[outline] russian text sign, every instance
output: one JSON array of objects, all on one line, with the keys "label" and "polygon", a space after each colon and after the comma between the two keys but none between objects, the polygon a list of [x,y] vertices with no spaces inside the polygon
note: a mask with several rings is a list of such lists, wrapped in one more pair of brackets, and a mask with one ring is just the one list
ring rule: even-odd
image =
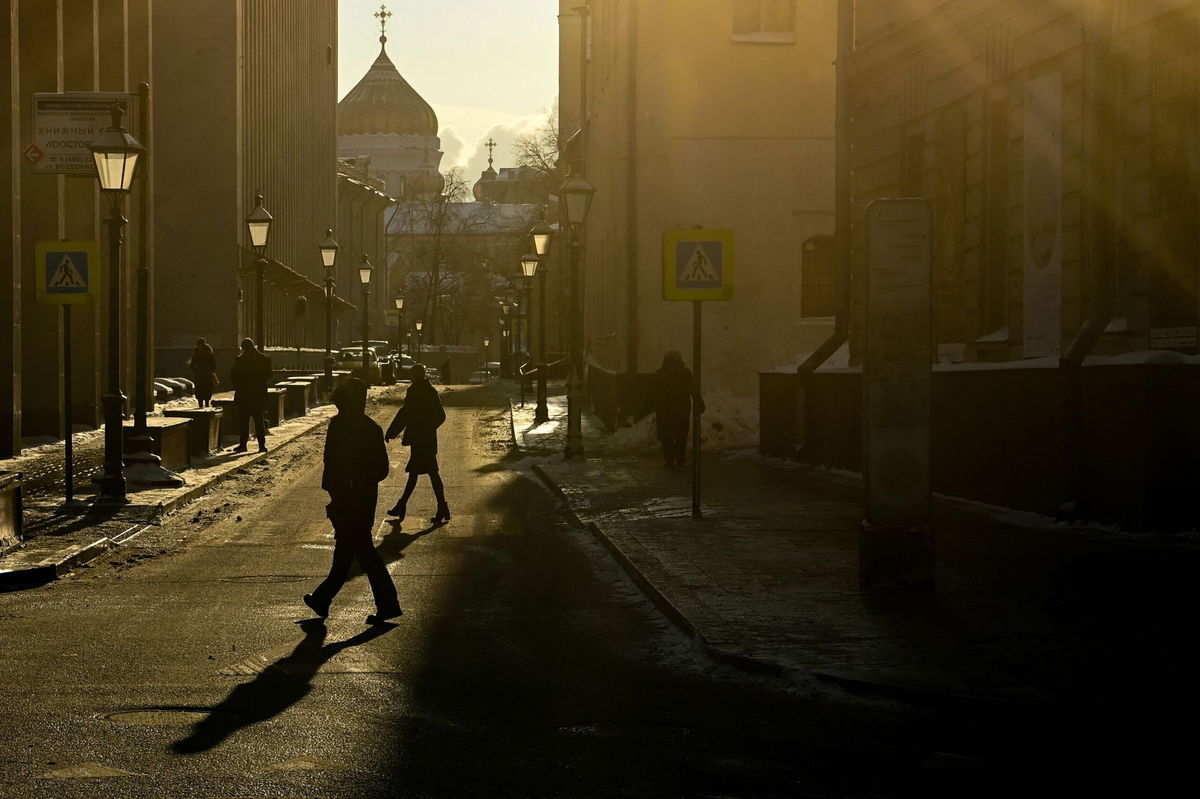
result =
[{"label": "russian text sign", "polygon": [[78,240],[38,242],[35,247],[35,299],[40,304],[81,304],[90,302],[97,298],[100,280],[99,247],[97,241]]},{"label": "russian text sign", "polygon": [[664,232],[663,249],[663,299],[671,301],[726,301],[732,299],[734,286],[734,235],[732,230],[681,229]]},{"label": "russian text sign", "polygon": [[95,177],[95,164],[88,146],[112,124],[111,112],[114,104],[120,102],[126,106],[122,125],[136,136],[136,98],[133,94],[108,92],[73,92],[69,93],[34,93],[33,98],[33,142],[21,153],[35,173],[61,174]]}]

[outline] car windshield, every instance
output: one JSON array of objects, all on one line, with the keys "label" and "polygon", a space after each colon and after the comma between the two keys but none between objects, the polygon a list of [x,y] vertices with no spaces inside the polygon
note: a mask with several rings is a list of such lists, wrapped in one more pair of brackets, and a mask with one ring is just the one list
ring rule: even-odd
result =
[{"label": "car windshield", "polygon": [[[362,351],[361,347],[356,349],[343,349],[338,356],[339,360],[356,360],[361,361],[362,357]],[[375,360],[373,352],[368,351],[368,361]]]}]

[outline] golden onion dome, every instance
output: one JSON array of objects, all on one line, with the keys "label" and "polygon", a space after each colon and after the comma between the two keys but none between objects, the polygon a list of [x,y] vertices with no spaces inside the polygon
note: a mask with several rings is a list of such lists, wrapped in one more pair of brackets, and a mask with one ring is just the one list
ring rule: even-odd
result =
[{"label": "golden onion dome", "polygon": [[[383,48],[381,52],[366,74],[338,104],[337,120],[338,134],[396,134],[436,136],[438,129],[437,117],[432,108],[399,73]],[[385,45],[387,40],[385,36],[380,36],[381,45]]]}]

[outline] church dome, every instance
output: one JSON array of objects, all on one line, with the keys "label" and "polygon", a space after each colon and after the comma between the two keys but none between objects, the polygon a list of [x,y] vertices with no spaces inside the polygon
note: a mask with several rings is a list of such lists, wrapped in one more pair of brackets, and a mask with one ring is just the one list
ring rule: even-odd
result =
[{"label": "church dome", "polygon": [[[438,128],[437,117],[432,108],[399,73],[383,48],[381,52],[366,74],[338,104],[337,121],[339,134],[402,134],[436,137]],[[385,45],[387,40],[385,36],[380,36],[381,45]]]}]

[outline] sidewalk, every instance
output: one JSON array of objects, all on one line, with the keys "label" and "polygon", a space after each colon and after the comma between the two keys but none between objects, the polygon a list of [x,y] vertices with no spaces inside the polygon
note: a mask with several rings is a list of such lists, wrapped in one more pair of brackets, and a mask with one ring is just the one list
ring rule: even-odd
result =
[{"label": "sidewalk", "polygon": [[[331,404],[310,408],[305,416],[288,419],[269,429],[267,453],[257,452],[253,441],[247,454],[230,452],[237,439],[223,439],[221,450],[206,459],[193,456],[191,468],[179,473],[186,485],[176,488],[141,488],[132,484],[128,486],[129,503],[112,510],[95,509],[84,515],[61,515],[56,513],[63,501],[61,485],[56,492],[39,491],[24,501],[25,541],[15,550],[0,553],[0,592],[46,583],[130,540],[158,520],[208,492],[218,483],[273,455],[293,441],[324,425],[337,411]],[[0,471],[63,472],[63,448],[61,442],[54,446],[39,447],[16,458],[0,461]],[[102,446],[102,430],[76,434],[77,457],[81,448]],[[377,400],[396,386],[371,386],[369,400]],[[77,499],[90,500],[94,490],[80,491],[77,483]],[[193,407],[195,402],[189,398],[185,405]]]},{"label": "sidewalk", "polygon": [[636,429],[612,436],[585,414],[585,459],[563,461],[561,442],[566,422],[564,397],[551,398],[549,424],[534,428],[532,404],[512,408],[516,446],[535,458],[534,470],[605,544],[658,605],[719,658],[802,681],[815,678],[850,688],[899,698],[1097,712],[1176,712],[1197,706],[1195,613],[1200,595],[1200,544],[1194,534],[1169,538],[1057,526],[1044,518],[939,497],[934,504],[938,592],[929,596],[875,597],[859,594],[857,580],[857,531],[863,505],[859,480],[787,462],[763,459],[754,452],[703,454],[703,520],[691,519],[691,469],[664,469],[658,450]]}]

